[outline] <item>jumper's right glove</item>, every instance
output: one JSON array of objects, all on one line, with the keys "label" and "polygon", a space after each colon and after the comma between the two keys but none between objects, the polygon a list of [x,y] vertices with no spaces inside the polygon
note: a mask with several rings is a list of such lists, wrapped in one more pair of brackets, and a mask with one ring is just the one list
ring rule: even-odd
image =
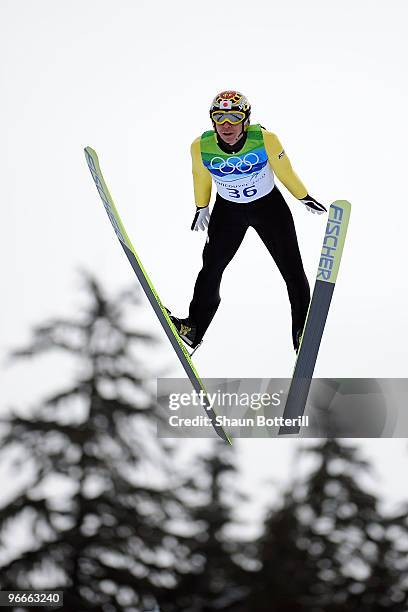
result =
[{"label": "jumper's right glove", "polygon": [[209,220],[210,219],[209,204],[205,207],[197,207],[193,222],[191,226],[191,231],[205,230],[208,228]]},{"label": "jumper's right glove", "polygon": [[323,205],[318,202],[312,197],[307,194],[305,197],[300,200],[306,207],[308,211],[313,213],[322,214],[323,212],[327,212],[327,210],[324,205]]}]

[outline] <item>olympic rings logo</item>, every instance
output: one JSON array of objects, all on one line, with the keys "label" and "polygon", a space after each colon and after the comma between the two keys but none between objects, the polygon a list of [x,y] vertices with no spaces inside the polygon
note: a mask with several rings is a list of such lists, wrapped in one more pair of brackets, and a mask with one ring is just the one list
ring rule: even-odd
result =
[{"label": "olympic rings logo", "polygon": [[[225,160],[220,157],[215,157],[211,159],[210,167],[214,170],[217,170],[224,174],[232,174],[236,170],[242,173],[250,172],[253,167],[260,162],[258,155],[255,153],[247,153],[243,158],[236,156],[230,157]],[[221,163],[217,164],[219,160]]]}]

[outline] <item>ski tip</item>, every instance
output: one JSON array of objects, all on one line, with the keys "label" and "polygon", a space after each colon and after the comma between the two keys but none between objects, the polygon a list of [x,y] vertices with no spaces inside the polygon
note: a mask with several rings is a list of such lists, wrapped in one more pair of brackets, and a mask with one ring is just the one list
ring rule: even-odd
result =
[{"label": "ski tip", "polygon": [[340,199],[335,201],[330,205],[333,206],[337,206],[341,207],[346,210],[350,211],[351,209],[351,203],[347,200],[340,200]]},{"label": "ski tip", "polygon": [[87,145],[84,149],[85,154],[86,156],[89,155],[93,156],[97,158],[97,156],[96,152],[92,147],[88,146]]}]

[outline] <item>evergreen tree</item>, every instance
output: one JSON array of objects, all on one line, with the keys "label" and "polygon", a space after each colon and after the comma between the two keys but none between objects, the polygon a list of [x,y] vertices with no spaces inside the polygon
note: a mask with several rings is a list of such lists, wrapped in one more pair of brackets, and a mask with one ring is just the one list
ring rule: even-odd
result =
[{"label": "evergreen tree", "polygon": [[[0,508],[0,542],[4,545],[15,524],[22,520],[29,524],[32,532],[32,542],[24,553],[16,557],[11,550],[0,568],[0,589],[54,588],[64,590],[64,609],[71,611],[100,610],[109,612],[117,610],[145,610],[153,607],[156,600],[177,582],[177,567],[183,568],[184,550],[169,526],[174,515],[182,515],[182,509],[171,489],[169,454],[155,437],[156,423],[160,416],[147,383],[147,377],[138,356],[152,340],[150,335],[127,327],[124,322],[125,304],[136,300],[128,295],[109,302],[96,281],[88,277],[86,281],[88,305],[79,317],[71,320],[56,319],[35,328],[31,344],[15,353],[16,357],[35,358],[42,354],[60,351],[73,357],[77,373],[75,381],[43,400],[26,417],[13,410],[2,422],[7,431],[3,434],[1,458],[8,458],[16,447],[32,475],[31,480],[11,502]],[[66,484],[63,494],[53,495],[52,483]]]},{"label": "evergreen tree", "polygon": [[163,611],[204,612],[212,612],[216,610],[223,610],[242,597],[244,572],[234,559],[240,548],[233,526],[237,527],[237,520],[234,516],[234,509],[238,503],[242,503],[246,499],[234,490],[232,483],[236,475],[236,469],[232,461],[232,449],[226,447],[218,440],[214,445],[214,451],[210,456],[201,459],[199,475],[185,487],[186,502],[194,527],[189,544],[189,553],[190,565],[189,572],[182,577],[170,604],[162,606]]},{"label": "evergreen tree", "polygon": [[264,523],[261,537],[255,544],[257,551],[257,560],[260,567],[258,571],[252,572],[247,575],[247,582],[250,586],[250,594],[235,608],[231,608],[235,612],[244,612],[249,609],[253,612],[283,612],[288,611],[296,612],[306,609],[307,602],[311,600],[313,585],[318,581],[318,570],[305,541],[305,527],[300,518],[304,510],[302,502],[291,490],[284,495],[283,503],[270,511]]},{"label": "evergreen tree", "polygon": [[371,612],[387,610],[406,612],[407,599],[401,588],[401,580],[397,573],[403,559],[394,541],[386,536],[384,529],[395,529],[402,521],[381,515],[377,497],[367,491],[361,483],[370,467],[355,447],[332,439],[304,448],[299,457],[314,456],[314,466],[304,479],[297,479],[291,484],[283,505],[278,511],[273,511],[265,523],[258,545],[260,568],[253,576],[251,593],[245,602],[235,608],[234,612],[249,610],[253,612],[292,610],[319,612]]},{"label": "evergreen tree", "polygon": [[[408,585],[407,581],[408,573],[407,552],[399,549],[399,543],[395,536],[399,531],[402,536],[403,532],[399,527],[397,517],[391,517],[383,523],[384,529],[375,529],[376,533],[371,533],[371,559],[368,576],[363,584],[360,600],[355,608],[364,612],[384,612],[388,611],[402,612],[408,610]],[[408,535],[405,530],[404,540]]]},{"label": "evergreen tree", "polygon": [[[310,551],[317,550],[316,562],[319,568],[319,582],[315,585],[316,599],[325,609],[335,612],[342,610],[361,612],[388,610],[404,612],[407,601],[399,594],[397,563],[399,555],[394,543],[385,535],[385,528],[390,529],[395,522],[393,517],[385,516],[380,512],[378,496],[369,492],[362,484],[363,478],[370,474],[371,465],[360,456],[360,451],[354,446],[331,439],[305,449],[305,453],[314,455],[318,465],[305,482],[305,501],[311,512],[306,538]],[[380,597],[376,587],[383,593]]]}]

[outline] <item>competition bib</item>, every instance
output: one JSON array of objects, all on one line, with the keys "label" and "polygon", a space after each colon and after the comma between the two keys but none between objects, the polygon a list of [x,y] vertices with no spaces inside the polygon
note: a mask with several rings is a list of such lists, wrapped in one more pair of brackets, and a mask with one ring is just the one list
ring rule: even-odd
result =
[{"label": "competition bib", "polygon": [[219,148],[213,131],[206,132],[202,135],[200,143],[202,160],[205,167],[209,170],[216,185],[217,191],[224,199],[241,203],[250,203],[270,193],[274,186],[274,175],[268,160],[267,154],[264,146],[262,133],[259,124],[248,127],[246,141],[244,147],[237,154],[227,154]]}]

